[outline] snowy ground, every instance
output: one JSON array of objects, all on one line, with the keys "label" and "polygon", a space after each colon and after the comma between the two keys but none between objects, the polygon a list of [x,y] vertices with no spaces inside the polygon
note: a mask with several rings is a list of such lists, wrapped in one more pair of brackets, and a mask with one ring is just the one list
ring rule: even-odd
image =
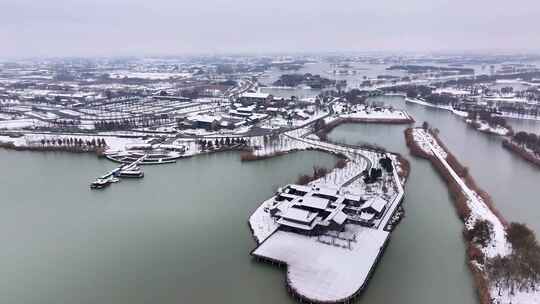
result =
[{"label": "snowy ground", "polygon": [[413,131],[413,137],[416,143],[421,147],[423,151],[430,155],[434,155],[434,150],[437,150],[438,154],[442,156],[445,160],[447,156],[446,151],[438,145],[436,140],[430,135],[422,129],[414,128]]},{"label": "snowy ground", "polygon": [[95,139],[104,139],[108,147],[108,151],[122,151],[127,149],[131,145],[135,145],[146,144],[146,141],[141,138],[129,138],[109,136],[89,135],[63,134],[39,134],[29,133],[19,137],[13,138],[6,136],[0,136],[0,143],[12,143],[18,147],[38,147],[42,146],[41,140],[51,140],[75,138],[85,141]]},{"label": "snowy ground", "polygon": [[333,246],[318,241],[317,237],[310,237],[290,232],[278,231],[262,244],[252,253],[256,256],[261,256],[286,263],[288,265],[287,272],[287,280],[289,285],[298,293],[312,300],[334,302],[346,299],[361,289],[368,276],[390,233],[385,231],[366,228],[356,225],[347,225],[344,234],[355,234],[355,242],[342,240],[342,244],[335,242]]}]

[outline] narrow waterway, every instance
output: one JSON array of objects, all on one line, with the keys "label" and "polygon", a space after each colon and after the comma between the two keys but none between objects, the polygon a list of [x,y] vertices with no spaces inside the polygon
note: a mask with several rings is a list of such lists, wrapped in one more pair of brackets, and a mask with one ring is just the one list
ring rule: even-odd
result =
[{"label": "narrow waterway", "polygon": [[394,152],[403,154],[411,162],[411,174],[407,183],[404,204],[406,216],[394,232],[390,243],[362,300],[366,303],[476,303],[477,301],[471,277],[465,262],[465,249],[462,237],[462,224],[457,217],[445,184],[439,177],[427,161],[411,157],[406,146],[403,133],[405,125],[345,124],[335,129],[328,135],[332,140],[346,142],[352,144],[365,143],[376,144]]}]

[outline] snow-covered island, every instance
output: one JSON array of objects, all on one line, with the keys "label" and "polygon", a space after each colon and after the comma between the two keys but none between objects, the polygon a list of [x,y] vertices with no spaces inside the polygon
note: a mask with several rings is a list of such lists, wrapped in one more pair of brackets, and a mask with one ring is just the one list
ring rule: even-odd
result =
[{"label": "snow-covered island", "polygon": [[262,149],[255,151],[259,156],[270,155],[279,155],[278,151],[292,151],[314,149],[341,155],[347,159],[346,164],[337,167],[327,174],[304,185],[298,184],[285,185],[279,189],[275,195],[262,203],[249,218],[249,224],[258,245],[251,253],[256,259],[287,266],[287,287],[293,296],[303,301],[318,303],[329,303],[346,302],[357,296],[365,287],[390,238],[392,229],[399,219],[401,212],[400,208],[404,193],[403,185],[407,175],[400,158],[394,154],[351,147],[346,147],[305,137],[307,131],[298,130],[282,135],[281,144],[274,145],[274,149]]},{"label": "snow-covered island", "polygon": [[540,291],[538,287],[540,270],[540,247],[532,231],[522,224],[508,223],[495,208],[489,196],[477,186],[465,167],[463,167],[440,141],[433,130],[421,128],[411,128],[406,130],[406,139],[412,153],[418,156],[429,159],[434,167],[447,182],[450,191],[454,197],[457,211],[465,225],[465,237],[468,243],[467,253],[469,266],[473,274],[481,304],[496,303],[502,304],[519,303],[540,303]]}]

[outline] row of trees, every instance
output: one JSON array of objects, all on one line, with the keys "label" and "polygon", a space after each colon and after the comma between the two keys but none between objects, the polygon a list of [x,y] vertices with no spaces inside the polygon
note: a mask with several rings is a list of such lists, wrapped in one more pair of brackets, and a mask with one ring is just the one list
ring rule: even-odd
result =
[{"label": "row of trees", "polygon": [[382,169],[378,168],[371,168],[370,172],[366,171],[364,173],[364,181],[366,184],[370,184],[374,183],[379,179],[382,177]]},{"label": "row of trees", "polygon": [[387,155],[386,157],[382,158],[379,159],[379,163],[384,170],[388,173],[392,173],[394,169],[392,161]]},{"label": "row of trees", "polygon": [[338,83],[334,80],[329,79],[319,76],[321,75],[315,75],[308,73],[304,74],[285,74],[281,75],[279,79],[272,84],[278,86],[295,87],[300,85],[305,84],[313,88],[323,88],[333,86]]},{"label": "row of trees", "polygon": [[427,86],[406,85],[402,85],[400,86],[396,86],[380,89],[386,92],[394,92],[392,93],[401,92],[405,92],[407,97],[410,98],[419,98],[427,96],[431,94],[432,92],[432,88]]},{"label": "row of trees", "polygon": [[441,105],[453,105],[458,103],[459,99],[458,98],[448,94],[430,94],[424,97],[425,101],[432,104]]},{"label": "row of trees", "polygon": [[468,114],[468,118],[474,121],[475,120],[479,120],[484,121],[490,125],[490,126],[494,127],[498,126],[507,127],[507,120],[502,117],[493,115],[493,113],[484,110],[482,111],[469,111]]},{"label": "row of trees", "polygon": [[69,138],[41,138],[40,142],[42,146],[55,146],[80,147],[84,146],[93,147],[107,147],[106,141],[102,138],[97,138],[87,139],[83,140],[82,138],[75,138],[71,137]]},{"label": "row of trees", "polygon": [[200,146],[202,150],[209,150],[214,148],[214,147],[218,148],[219,147],[228,147],[238,145],[242,145],[246,146],[248,142],[245,138],[237,138],[225,137],[227,138],[223,138],[212,140],[206,140],[202,139],[197,142]]},{"label": "row of trees", "polygon": [[101,131],[126,130],[134,128],[143,127],[151,127],[156,125],[160,125],[171,122],[170,118],[164,117],[143,117],[145,118],[133,119],[111,120],[96,121],[94,125],[96,130]]}]

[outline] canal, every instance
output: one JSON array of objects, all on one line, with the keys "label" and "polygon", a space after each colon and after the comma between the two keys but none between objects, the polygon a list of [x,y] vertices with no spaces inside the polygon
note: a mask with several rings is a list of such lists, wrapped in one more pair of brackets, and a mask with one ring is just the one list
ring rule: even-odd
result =
[{"label": "canal", "polygon": [[403,132],[406,126],[401,125],[355,124],[343,124],[329,134],[331,140],[353,144],[367,143],[374,144],[403,155],[411,162],[411,173],[407,184],[404,205],[406,215],[394,232],[390,243],[365,293],[359,302],[372,303],[477,303],[476,296],[471,277],[465,262],[465,248],[462,238],[462,224],[457,217],[445,184],[427,161],[411,157],[406,146]]}]

